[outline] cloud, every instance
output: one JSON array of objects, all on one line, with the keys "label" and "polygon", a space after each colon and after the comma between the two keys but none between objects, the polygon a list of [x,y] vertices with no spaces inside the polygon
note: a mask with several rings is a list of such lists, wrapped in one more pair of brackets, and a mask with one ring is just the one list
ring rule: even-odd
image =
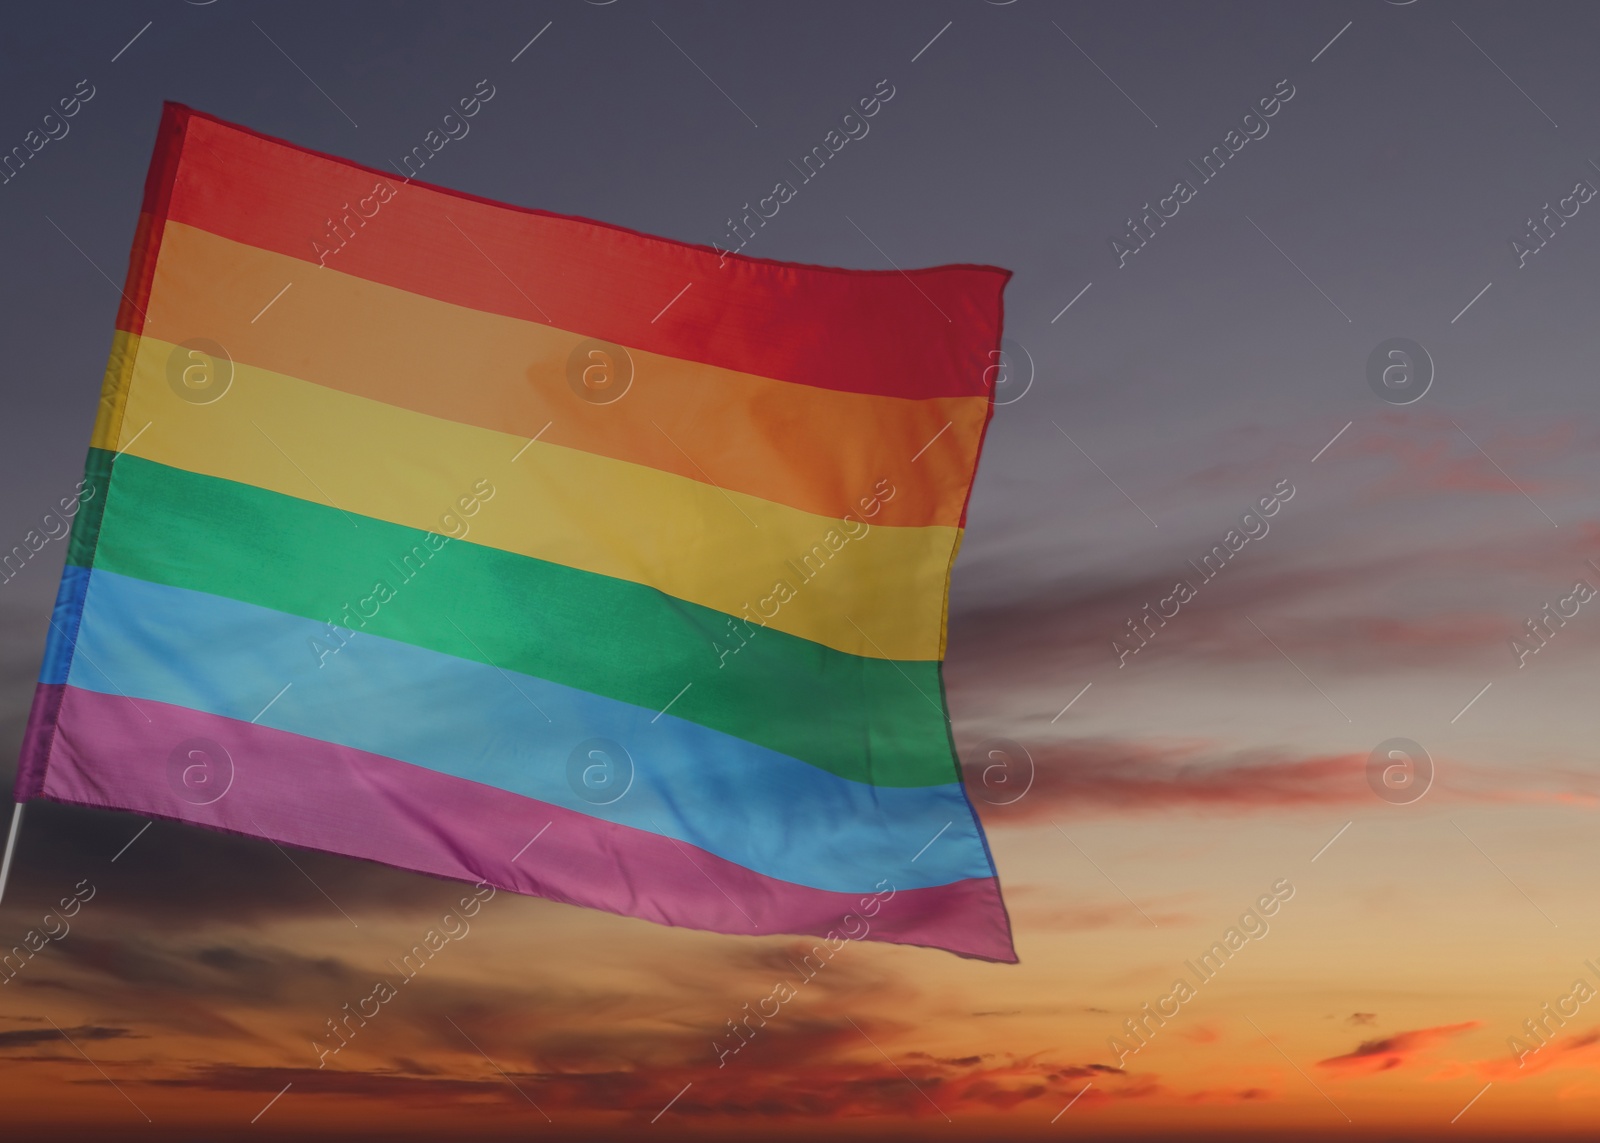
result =
[{"label": "cloud", "polygon": [[291,1083],[301,1095],[352,1095],[412,1102],[469,1102],[487,1098],[515,1100],[519,1098],[503,1079],[472,1079],[406,1075],[395,1071],[344,1071],[333,1069],[250,1066],[234,1064],[211,1064],[197,1067],[181,1075],[146,1079],[142,1083],[154,1087],[202,1089],[216,1091],[272,1093]]},{"label": "cloud", "polygon": [[1392,1070],[1414,1060],[1436,1044],[1480,1027],[1479,1020],[1401,1032],[1386,1038],[1364,1041],[1351,1052],[1319,1061],[1317,1065],[1347,1075],[1369,1074]]},{"label": "cloud", "polygon": [[[1136,741],[1087,737],[1007,745],[995,739],[961,745],[962,775],[973,802],[986,826],[1042,825],[1061,817],[1097,813],[1139,813],[1197,808],[1238,813],[1266,810],[1374,804],[1375,796],[1367,776],[1370,753],[1300,755],[1284,750],[1224,750],[1203,741]],[[1437,779],[1429,799],[1501,805],[1600,805],[1600,775],[1576,766],[1546,765],[1536,768],[1469,763],[1434,754],[1435,773],[1448,775],[1448,783]],[[1094,928],[1090,915],[1077,919]]]},{"label": "cloud", "polygon": [[[396,1068],[363,1071],[208,1064],[177,1075],[144,1080],[149,1086],[271,1094],[292,1083],[299,1096],[356,1096],[420,1106],[479,1105],[490,1100],[512,1106],[529,1100],[550,1115],[611,1110],[645,1123],[676,1097],[673,1108],[684,1117],[718,1117],[767,1122],[775,1118],[884,1116],[925,1120],[958,1113],[998,1112],[1056,1095],[1060,1086],[1088,1078],[1103,1083],[1123,1079],[1122,1072],[1104,1065],[1054,1064],[1029,1057],[990,1062],[990,1057],[939,1058],[916,1051],[888,1059],[874,1050],[862,1029],[847,1022],[797,1022],[776,1032],[764,1062],[756,1066],[730,1062],[726,1070],[709,1075],[701,1062],[644,1069],[625,1067],[591,1069],[578,1062],[533,1071],[496,1059],[504,1074],[483,1067],[482,1057],[465,1047],[453,1075],[405,1073]],[[888,1033],[868,1023],[874,1041],[883,1043]]]},{"label": "cloud", "polygon": [[[1159,545],[1114,557],[1053,542],[1053,547],[958,580],[951,602],[946,678],[955,708],[992,709],[996,696],[1048,691],[1050,698],[1026,704],[1051,715],[1087,675],[1121,677],[1153,663],[1282,664],[1279,654],[1246,619],[1249,615],[1314,675],[1390,673],[1428,667],[1458,671],[1502,670],[1516,662],[1509,641],[1542,603],[1568,591],[1580,575],[1596,583],[1596,572],[1584,562],[1600,549],[1600,522],[1590,518],[1563,519],[1560,529],[1550,529],[1534,511],[1495,530],[1457,527],[1422,505],[1396,506],[1358,533],[1348,519],[1303,519],[1314,507],[1296,500],[1272,521],[1272,531],[1245,546],[1208,580],[1192,565],[1238,521],[1225,512],[1203,530],[1170,540],[1164,525]],[[1475,451],[1463,464],[1487,470],[1498,483],[1493,491],[1519,496]],[[1195,597],[1177,607],[1173,592],[1180,580],[1194,589]],[[1472,448],[1447,422],[1444,429],[1463,451]]]},{"label": "cloud", "polygon": [[1034,781],[1021,798],[1007,805],[991,805],[985,794],[1008,799],[1023,782],[1015,771],[1006,780],[1016,783],[1009,792],[996,792],[994,773],[986,786],[985,770],[997,763],[975,750],[964,751],[963,775],[986,824],[1042,824],[1059,815],[1100,811],[1146,811],[1197,806],[1236,810],[1327,805],[1369,800],[1373,797],[1365,777],[1366,755],[1345,754],[1298,757],[1278,752],[1216,753],[1194,743],[1147,743],[1085,738],[1028,746]]},{"label": "cloud", "polygon": [[30,804],[6,898],[7,914],[37,912],[41,915],[85,877],[100,891],[85,912],[171,927],[204,928],[221,925],[252,925],[301,918],[342,920],[328,898],[353,915],[397,915],[425,909],[444,909],[462,894],[461,884],[344,857],[296,849],[289,851],[304,873],[271,843],[160,820],[140,835],[146,819],[130,814],[59,805],[41,800]]},{"label": "cloud", "polygon": [[81,1025],[61,1030],[53,1028],[0,1031],[0,1050],[21,1047],[31,1047],[58,1041],[65,1043],[69,1040],[77,1042],[110,1040],[136,1037],[135,1033],[129,1028],[89,1025]]},{"label": "cloud", "polygon": [[1345,446],[1350,455],[1390,461],[1390,471],[1368,491],[1371,498],[1409,497],[1432,492],[1468,492],[1477,495],[1506,495],[1515,497],[1559,488],[1556,483],[1530,474],[1530,468],[1593,446],[1595,431],[1586,425],[1581,436],[1573,418],[1562,418],[1521,430],[1501,424],[1482,430],[1470,421],[1460,424],[1448,416],[1419,410],[1405,411],[1386,412],[1354,433]]},{"label": "cloud", "polygon": [[[159,1049],[127,1081],[156,1089],[249,1093],[263,1104],[288,1085],[312,1110],[344,1105],[529,1116],[542,1124],[529,1099],[557,1120],[608,1112],[635,1126],[649,1122],[671,1101],[686,1123],[759,1124],[785,1119],[876,1118],[918,1123],[1036,1108],[1047,1118],[1091,1083],[1081,1106],[1113,1101],[1246,1102],[1267,1093],[1224,1085],[1187,1093],[1103,1064],[990,1049],[941,1052],[920,1047],[925,1027],[882,1012],[928,1011],[928,999],[894,967],[904,958],[866,955],[836,964],[835,991],[824,1004],[811,992],[777,1018],[746,1027],[747,1042],[719,1068],[711,1040],[733,1036],[719,1022],[742,1013],[741,1003],[797,950],[793,941],[732,945],[703,964],[704,976],[649,994],[593,986],[593,963],[543,974],[537,983],[435,976],[408,988],[350,1034],[349,1047],[321,1068],[305,1043],[346,1001],[367,994],[372,974],[350,961],[235,940],[199,940],[182,930],[168,947],[159,936],[120,942],[86,939],[67,961],[76,998],[121,1012],[137,1006],[141,1019],[125,1027],[85,1023],[69,1031],[90,1040],[154,1036]],[[36,1048],[57,1038],[52,1031],[29,1027],[1,1035],[0,1046]],[[949,1011],[955,1019],[966,1009],[952,996]]]},{"label": "cloud", "polygon": [[[354,961],[335,956],[314,956],[238,937],[199,939],[188,930],[104,938],[76,932],[53,947],[55,979],[48,981],[93,1010],[106,1010],[177,1036],[264,1046],[278,1043],[283,1026],[295,1028],[289,1055],[317,1062],[312,1040],[338,1047],[328,1022],[343,1019],[373,994],[378,980],[388,981],[396,996],[371,1020],[358,1023],[339,1062],[399,1057],[431,1059],[439,1044],[462,1041],[451,1021],[471,1026],[486,1049],[536,1061],[570,1056],[610,1062],[623,1057],[651,1063],[622,1046],[628,1034],[626,1022],[601,1031],[592,1030],[594,1014],[632,1009],[648,1017],[636,993],[590,986],[579,971],[546,971],[531,984],[494,977],[462,978],[474,969],[473,952],[455,946],[473,940],[476,929],[445,945],[409,977],[394,964],[438,918],[430,910],[412,930]],[[708,1037],[697,1037],[697,1051],[709,1060]],[[473,921],[487,920],[497,903],[489,902]],[[644,1049],[654,1041],[642,1035],[636,1045]],[[674,997],[689,990],[667,989]]]},{"label": "cloud", "polygon": [[1564,1036],[1558,1031],[1555,1036],[1548,1036],[1542,1045],[1529,1035],[1515,1038],[1506,1057],[1495,1057],[1480,1066],[1487,1077],[1498,1079],[1510,1079],[1544,1072],[1576,1068],[1590,1075],[1600,1069],[1600,1029],[1592,1029],[1587,1032]]},{"label": "cloud", "polygon": [[1197,919],[1194,915],[1168,908],[1164,909],[1154,901],[1148,899],[1142,906],[1144,914],[1121,899],[1105,903],[1081,902],[1063,902],[1060,886],[1013,881],[1006,886],[1007,907],[1015,929],[1028,931],[1081,932],[1118,928],[1148,929],[1153,918],[1160,925],[1180,927],[1194,923]]},{"label": "cloud", "polygon": [[[1015,898],[1027,885],[1012,885],[1007,888],[1008,910],[1017,931],[1038,932],[1046,931],[1067,933],[1092,931],[1113,928],[1147,929],[1151,921],[1125,903],[1065,905],[1019,905]],[[1150,909],[1145,913],[1160,926],[1183,926],[1193,923],[1196,918],[1190,914]]]},{"label": "cloud", "polygon": [[1183,1097],[1188,1103],[1232,1103],[1260,1101],[1272,1098],[1272,1093],[1265,1089],[1257,1087],[1240,1089],[1205,1089],[1190,1093]]},{"label": "cloud", "polygon": [[[1281,655],[1248,620],[1249,616],[1279,643],[1324,671],[1389,673],[1416,667],[1491,668],[1515,664],[1508,643],[1528,616],[1503,605],[1505,574],[1551,579],[1550,568],[1570,563],[1547,585],[1554,598],[1587,570],[1563,537],[1553,541],[1541,537],[1515,553],[1484,547],[1370,555],[1359,560],[1321,555],[1315,563],[1293,564],[1281,553],[1243,551],[1214,579],[1205,581],[1178,555],[1164,568],[1067,577],[1019,589],[1012,595],[951,608],[946,669],[948,684],[957,696],[1034,689],[1045,679],[1054,693],[1085,672],[1115,677],[1155,662],[1281,663]],[[1476,569],[1478,594],[1469,599],[1447,596],[1397,609],[1391,590],[1459,574],[1464,566]],[[1181,580],[1195,593],[1179,607],[1173,593]],[[1384,593],[1368,599],[1361,592],[1382,585]],[[1591,536],[1585,554],[1595,551]]]},{"label": "cloud", "polygon": [[[536,984],[437,975],[405,988],[368,1021],[349,1026],[349,1047],[320,1067],[306,1042],[347,1002],[368,993],[373,975],[351,961],[236,940],[199,940],[184,932],[114,942],[75,933],[60,949],[77,1000],[139,1015],[128,1027],[85,1023],[69,1031],[88,1040],[154,1036],[161,1048],[130,1082],[161,1088],[253,1093],[264,1101],[292,1082],[296,1099],[350,1100],[409,1108],[472,1108],[533,1115],[528,1098],[554,1117],[606,1110],[646,1123],[677,1095],[680,1115],[756,1123],[784,1118],[889,1117],[918,1122],[1068,1100],[1089,1081],[1100,1099],[1151,1099],[1161,1087],[1102,1064],[987,1050],[943,1053],[918,1047],[922,1028],[872,1011],[926,1009],[925,997],[893,968],[895,957],[838,958],[778,1017],[745,1025],[743,1046],[720,1062],[712,1039],[733,1040],[722,1019],[743,1014],[742,1001],[768,993],[771,975],[801,949],[791,940],[756,946],[741,942],[703,964],[703,976],[648,1000],[633,992],[595,987],[585,966],[544,974]],[[2,1047],[35,1048],[58,1038],[53,1030],[29,1027],[0,1034]],[[831,997],[811,992],[834,972]],[[815,1015],[819,1008],[851,1011],[851,1018]],[[1229,1098],[1225,1093],[1202,1092],[1200,1101]],[[207,1038],[198,1050],[184,1040]]]}]

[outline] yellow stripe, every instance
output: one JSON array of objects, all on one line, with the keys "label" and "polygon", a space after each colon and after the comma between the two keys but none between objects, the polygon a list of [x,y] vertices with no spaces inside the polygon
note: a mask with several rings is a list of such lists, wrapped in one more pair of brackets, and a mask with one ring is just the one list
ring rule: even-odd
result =
[{"label": "yellow stripe", "polygon": [[115,331],[112,346],[103,380],[92,437],[92,447],[102,447],[101,441],[116,439],[122,430],[127,395],[131,384],[135,359],[141,340],[139,336],[119,329]]},{"label": "yellow stripe", "polygon": [[[192,360],[187,350],[147,336],[140,341],[121,431],[107,421],[97,446],[339,508],[352,516],[370,516],[657,588],[672,596],[726,612],[853,654],[902,660],[937,659],[942,648],[945,577],[960,530],[949,526],[887,527],[860,519],[831,519],[652,468],[429,416],[237,363],[227,390],[185,388],[181,369]],[[861,490],[864,499],[898,493],[891,480]],[[731,633],[724,646],[734,653],[742,642]]]}]

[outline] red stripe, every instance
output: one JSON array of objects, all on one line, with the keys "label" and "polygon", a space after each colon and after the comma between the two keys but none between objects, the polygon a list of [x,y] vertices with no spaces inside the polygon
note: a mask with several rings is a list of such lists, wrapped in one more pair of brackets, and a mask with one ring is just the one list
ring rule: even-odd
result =
[{"label": "red stripe", "polygon": [[[41,793],[54,801],[126,810],[386,864],[679,926],[743,935],[863,933],[867,939],[940,948],[979,959],[1014,963],[1008,920],[994,878],[972,879],[938,887],[897,890],[864,917],[861,895],[813,889],[770,878],[683,843],[409,764],[290,733],[143,699],[136,700],[66,686],[63,691],[57,731]],[[182,746],[199,737],[223,747],[232,763],[198,772],[213,775],[213,784],[186,798],[175,772],[190,764]],[[220,792],[222,770],[231,770],[231,784],[209,805],[191,801]]]},{"label": "red stripe", "polygon": [[127,275],[117,318],[117,328],[137,334],[142,332],[157,258],[187,128],[190,121],[188,109],[170,103],[165,104],[151,163],[148,172]]},{"label": "red stripe", "polygon": [[[822,388],[913,398],[988,394],[987,370],[1000,340],[1000,295],[1011,273],[997,267],[958,265],[899,272],[844,270],[748,258],[587,220],[492,202],[308,150],[170,103],[166,117],[187,121],[187,141],[171,198],[169,217],[228,238],[317,264],[332,221],[350,212],[353,235],[325,261],[333,269],[469,308],[535,321],[641,350]],[[379,181],[394,189],[387,203],[372,197]]]}]

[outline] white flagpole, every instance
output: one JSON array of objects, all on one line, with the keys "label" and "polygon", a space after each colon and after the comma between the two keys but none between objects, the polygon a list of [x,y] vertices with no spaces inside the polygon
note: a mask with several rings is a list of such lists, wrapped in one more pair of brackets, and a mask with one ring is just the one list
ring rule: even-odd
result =
[{"label": "white flagpole", "polygon": [[3,901],[4,894],[10,871],[16,842],[22,817],[24,803],[18,801],[15,805],[3,857],[0,861],[0,901]]}]

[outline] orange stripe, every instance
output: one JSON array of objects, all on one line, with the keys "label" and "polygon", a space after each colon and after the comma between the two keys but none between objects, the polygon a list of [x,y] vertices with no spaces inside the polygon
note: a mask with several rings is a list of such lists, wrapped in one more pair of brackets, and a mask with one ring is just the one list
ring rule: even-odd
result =
[{"label": "orange stripe", "polygon": [[580,398],[569,375],[569,362],[577,353],[581,372],[587,338],[548,326],[461,307],[229,240],[180,223],[167,222],[146,327],[148,334],[174,344],[201,337],[222,345],[234,360],[427,415],[627,461],[836,519],[857,512],[877,481],[890,472],[902,493],[884,507],[883,525],[958,527],[987,409],[986,397],[903,398],[851,393],[790,383],[631,349],[633,379],[625,394],[607,404]]}]

